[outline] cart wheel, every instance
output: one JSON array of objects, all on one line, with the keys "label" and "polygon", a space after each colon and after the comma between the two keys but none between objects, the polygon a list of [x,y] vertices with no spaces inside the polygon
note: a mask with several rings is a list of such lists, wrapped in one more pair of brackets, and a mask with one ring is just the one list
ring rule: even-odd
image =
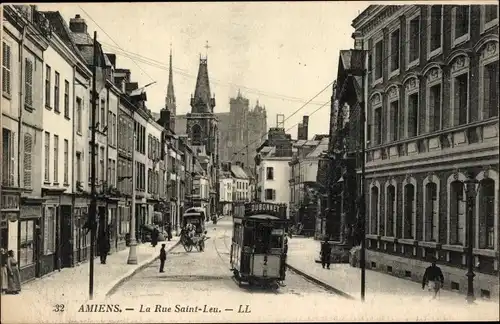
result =
[{"label": "cart wheel", "polygon": [[193,246],[191,245],[186,245],[185,248],[187,252],[191,252],[193,248]]}]

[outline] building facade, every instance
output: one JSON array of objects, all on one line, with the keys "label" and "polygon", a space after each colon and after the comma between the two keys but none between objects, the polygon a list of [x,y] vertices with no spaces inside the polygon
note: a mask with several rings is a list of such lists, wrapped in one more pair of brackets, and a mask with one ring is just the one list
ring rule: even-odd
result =
[{"label": "building facade", "polygon": [[[368,126],[366,156],[367,228],[367,266],[395,275],[420,280],[431,257],[436,257],[445,275],[445,286],[451,290],[466,291],[467,286],[465,249],[470,239],[474,247],[475,283],[476,295],[486,297],[498,295],[499,224],[498,219],[499,166],[498,135],[498,6],[473,5],[469,6],[436,5],[432,6],[371,6],[353,21],[353,26],[364,42],[364,48],[370,51],[370,64],[366,82],[368,88],[367,113]],[[464,182],[469,177],[477,179],[479,184],[473,217],[474,237],[466,238],[466,192]],[[384,57],[390,57],[386,64]]]},{"label": "building facade", "polygon": [[223,215],[232,215],[233,189],[233,178],[229,167],[228,169],[228,164],[224,163],[221,166],[221,175],[219,180],[220,186],[219,193],[220,191],[219,209],[219,213]]}]

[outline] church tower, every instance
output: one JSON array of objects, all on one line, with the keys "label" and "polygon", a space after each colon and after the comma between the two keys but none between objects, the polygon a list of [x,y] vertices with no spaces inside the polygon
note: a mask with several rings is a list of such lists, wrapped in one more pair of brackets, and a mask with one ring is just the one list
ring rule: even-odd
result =
[{"label": "church tower", "polygon": [[204,59],[200,57],[199,67],[194,96],[192,95],[190,100],[191,112],[186,115],[187,122],[186,125],[187,127],[186,132],[191,140],[191,144],[199,149],[208,156],[212,156],[214,162],[217,162],[218,133],[217,120],[214,113],[215,101],[214,95],[211,97],[207,63],[207,58]]},{"label": "church tower", "polygon": [[170,113],[170,129],[174,132],[175,132],[175,128],[176,108],[176,100],[174,92],[173,78],[172,61],[172,51],[170,48],[169,67],[169,79],[168,83],[166,99],[165,104],[165,109],[169,111]]}]

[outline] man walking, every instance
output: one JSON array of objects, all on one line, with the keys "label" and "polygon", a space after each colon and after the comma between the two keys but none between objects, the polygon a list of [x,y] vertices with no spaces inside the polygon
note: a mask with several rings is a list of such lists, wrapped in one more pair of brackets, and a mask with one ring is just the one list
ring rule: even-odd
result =
[{"label": "man walking", "polygon": [[331,251],[331,247],[328,241],[329,240],[325,238],[321,246],[321,260],[322,266],[324,269],[326,264],[328,270],[329,268],[330,270],[330,263]]},{"label": "man walking", "polygon": [[435,299],[439,291],[444,285],[444,277],[442,272],[440,268],[436,264],[437,259],[433,258],[431,266],[427,267],[424,274],[422,282],[422,289],[424,289],[427,284],[429,291],[434,291],[433,299]]},{"label": "man walking", "polygon": [[166,259],[165,243],[161,245],[160,254],[160,267],[159,272],[162,273],[164,272],[164,267]]}]

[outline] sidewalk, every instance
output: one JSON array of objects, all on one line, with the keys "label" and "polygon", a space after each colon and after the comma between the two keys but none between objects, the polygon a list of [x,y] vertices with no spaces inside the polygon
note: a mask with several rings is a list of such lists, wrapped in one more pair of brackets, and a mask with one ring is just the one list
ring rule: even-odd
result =
[{"label": "sidewalk", "polygon": [[[1,300],[3,305],[14,303],[10,305],[27,305],[42,302],[52,305],[70,302],[76,302],[83,303],[88,300],[89,288],[89,261],[72,268],[65,268],[60,271],[55,271],[45,277],[31,281],[23,285],[20,295],[2,295]],[[106,264],[101,264],[98,257],[94,261],[94,300],[101,300],[109,293],[120,283],[128,278],[141,269],[157,259],[159,255],[161,244],[165,243],[167,252],[175,247],[178,242],[179,238],[174,236],[171,242],[166,241],[160,242],[154,249],[149,242],[137,245],[137,253],[138,265],[128,265],[127,262],[129,252],[129,248],[114,253],[108,256]]]},{"label": "sidewalk", "polygon": [[[324,269],[315,260],[318,256],[320,248],[320,242],[316,241],[311,238],[294,238],[288,240],[289,248],[287,259],[287,265],[292,269],[316,282],[333,288],[351,297],[356,300],[360,300],[360,293],[361,269],[352,267],[348,264],[331,264],[330,270]],[[413,303],[431,298],[429,292],[422,290],[421,284],[408,280],[366,269],[366,294],[365,301],[371,302],[383,296],[385,300],[392,299],[392,303]],[[451,291],[441,290],[439,298],[439,302],[444,302],[458,306],[465,306],[465,296]],[[493,312],[498,316],[498,303],[481,300],[475,301],[481,309],[490,313]]]}]

